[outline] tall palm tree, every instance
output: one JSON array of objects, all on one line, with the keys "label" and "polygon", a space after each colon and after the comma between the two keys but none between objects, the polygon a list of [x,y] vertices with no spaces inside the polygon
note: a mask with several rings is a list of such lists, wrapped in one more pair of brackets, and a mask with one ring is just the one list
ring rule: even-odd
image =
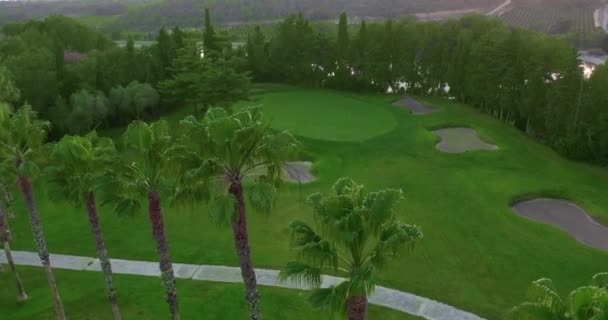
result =
[{"label": "tall palm tree", "polygon": [[505,319],[510,320],[599,320],[608,319],[608,273],[599,273],[593,277],[590,285],[573,290],[566,299],[562,299],[556,289],[551,280],[545,278],[534,281],[526,293],[527,301],[513,308],[506,314]]},{"label": "tall palm tree", "polygon": [[39,120],[36,113],[27,104],[11,114],[9,106],[0,104],[0,161],[1,171],[8,172],[15,176],[20,190],[24,198],[29,215],[34,238],[40,259],[45,271],[54,301],[55,308],[58,319],[66,319],[63,305],[52,268],[48,250],[39,214],[36,206],[31,179],[37,176],[40,170],[36,163],[39,159],[50,125],[47,121]]},{"label": "tall palm tree", "polygon": [[[312,208],[316,228],[303,221],[293,221],[289,226],[289,231],[292,238],[292,246],[299,260],[289,262],[280,275],[282,280],[291,279],[316,288],[311,295],[310,300],[315,307],[328,309],[341,313],[345,312],[349,320],[367,320],[368,296],[372,294],[376,284],[375,274],[392,260],[413,246],[423,235],[419,226],[408,225],[396,220],[395,209],[402,196],[402,190],[389,189],[373,192],[366,192],[362,186],[347,178],[342,178],[333,185],[333,195],[314,194],[308,197],[307,202]],[[322,277],[323,272],[331,272],[347,279],[339,285],[321,289]]]},{"label": "tall palm tree", "polygon": [[111,174],[112,168],[118,158],[112,139],[100,138],[94,132],[84,137],[76,136],[66,136],[54,145],[51,157],[52,163],[47,170],[48,178],[57,188],[62,195],[77,205],[86,207],[96,246],[96,249],[104,276],[107,295],[112,307],[114,319],[118,320],[122,318],[118,305],[111,264],[105,244],[102,230],[100,225],[96,198],[95,194],[102,184],[102,179]]},{"label": "tall palm tree", "polygon": [[147,198],[149,219],[151,223],[153,236],[159,256],[162,281],[167,293],[167,300],[173,320],[180,320],[180,315],[175,278],[168,243],[165,232],[163,212],[161,202],[161,194],[174,195],[172,182],[176,176],[177,169],[175,169],[179,164],[177,157],[184,149],[176,145],[169,132],[169,127],[167,121],[159,121],[150,125],[140,121],[135,121],[129,125],[123,136],[124,145],[122,166],[115,166],[114,182],[103,202],[110,202],[115,204],[114,210],[119,213],[131,213],[141,208],[141,200]]},{"label": "tall palm tree", "polygon": [[10,227],[8,223],[8,219],[5,207],[0,200],[0,242],[2,242],[6,258],[11,271],[15,279],[15,282],[18,293],[17,301],[22,303],[28,300],[28,297],[26,293],[22,282],[17,270],[13,259],[10,245],[11,239]]},{"label": "tall palm tree", "polygon": [[[13,219],[15,218],[14,213],[12,209],[13,196],[11,192],[7,187],[5,181],[0,180],[0,198],[4,197],[4,201],[6,213],[9,218]],[[2,201],[1,198],[0,201]]]},{"label": "tall palm tree", "polygon": [[192,116],[181,121],[181,128],[184,132],[184,144],[188,144],[192,169],[182,176],[186,179],[179,185],[184,186],[180,191],[197,195],[206,194],[199,190],[199,186],[204,189],[210,176],[218,178],[220,182],[210,205],[211,214],[218,219],[228,218],[231,223],[236,251],[239,258],[242,277],[246,288],[246,300],[250,309],[250,320],[262,319],[256,275],[253,266],[247,226],[247,211],[244,186],[243,182],[246,176],[260,168],[267,168],[267,174],[259,178],[247,191],[249,201],[256,209],[268,212],[271,208],[284,163],[299,144],[289,132],[272,133],[263,122],[261,110],[256,108],[244,109],[232,114],[221,108],[211,108],[204,118],[201,122]]}]

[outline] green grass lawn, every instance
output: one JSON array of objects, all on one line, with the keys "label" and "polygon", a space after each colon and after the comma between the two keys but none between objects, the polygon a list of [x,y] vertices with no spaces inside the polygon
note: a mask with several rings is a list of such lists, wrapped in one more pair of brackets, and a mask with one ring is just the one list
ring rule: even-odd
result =
[{"label": "green grass lawn", "polygon": [[[228,284],[178,280],[180,304],[183,319],[248,319],[248,308],[243,298],[243,286],[239,284]],[[74,320],[112,320],[111,308],[104,294],[103,279],[101,273],[57,270],[56,272],[67,316]],[[168,319],[168,307],[164,301],[163,291],[161,287],[160,279],[134,276],[119,275],[116,279],[119,290],[119,304],[124,319],[151,320]],[[16,292],[6,285],[0,292],[0,307],[3,317],[8,314],[11,320],[47,320],[56,319],[52,301],[42,268],[20,268],[30,300],[25,305],[19,305],[15,302]],[[262,306],[267,319],[303,320],[310,319],[329,319],[328,314],[321,310],[312,309],[306,300],[308,294],[300,291],[262,287],[260,291],[263,295]],[[413,320],[418,319],[390,309],[373,306],[370,309],[370,317],[374,319],[401,320]],[[12,277],[7,273],[0,273],[0,282],[4,284],[12,284]]]},{"label": "green grass lawn", "polygon": [[[276,93],[267,93],[261,97],[267,115],[278,128],[288,128],[299,134],[307,156],[314,158],[317,181],[300,189],[297,185],[285,186],[273,214],[267,216],[252,213],[249,218],[254,264],[259,267],[281,268],[290,258],[285,227],[295,218],[310,219],[311,213],[302,200],[308,194],[319,191],[326,192],[338,177],[351,176],[371,189],[388,187],[403,188],[406,196],[399,209],[402,220],[422,226],[425,236],[413,253],[382,272],[378,277],[383,285],[418,294],[473,312],[490,319],[499,319],[508,308],[521,301],[530,282],[541,277],[553,278],[560,291],[565,292],[586,283],[594,273],[608,269],[608,254],[586,247],[555,228],[525,219],[513,213],[509,205],[514,198],[524,194],[561,195],[576,201],[600,221],[608,222],[608,174],[606,170],[565,160],[549,149],[529,139],[522,133],[468,107],[439,99],[427,99],[428,103],[443,107],[442,111],[427,116],[413,116],[405,109],[392,106],[390,102],[394,97],[299,89],[283,89]],[[238,265],[229,228],[213,225],[203,204],[190,208],[166,208],[166,222],[172,257],[178,262]],[[37,196],[51,252],[94,256],[94,247],[84,210],[72,207],[62,201],[52,200],[40,189]],[[104,207],[101,214],[110,256],[131,259],[155,260],[156,256],[149,223],[144,213],[128,217],[116,217]],[[447,124],[470,127],[499,147],[499,151],[477,151],[460,154],[445,154],[435,149],[437,138],[428,128],[442,127]],[[17,203],[18,218],[12,222],[15,248],[34,250],[34,244],[22,203]],[[202,302],[199,291],[186,289],[192,284],[181,282],[184,311]],[[345,119],[348,105],[365,113],[369,125]],[[131,281],[123,290],[144,290],[145,282]],[[315,125],[305,121],[318,121],[325,124],[316,135]],[[157,282],[151,295],[163,291]],[[65,278],[68,285],[87,287]]]},{"label": "green grass lawn", "polygon": [[375,104],[363,99],[342,93],[323,90],[291,90],[267,93],[253,101],[242,103],[238,106],[251,105],[258,105],[262,107],[272,127],[278,129],[288,129],[294,134],[314,139],[334,141],[363,141],[386,133],[394,129],[397,123],[391,112],[380,105]]}]

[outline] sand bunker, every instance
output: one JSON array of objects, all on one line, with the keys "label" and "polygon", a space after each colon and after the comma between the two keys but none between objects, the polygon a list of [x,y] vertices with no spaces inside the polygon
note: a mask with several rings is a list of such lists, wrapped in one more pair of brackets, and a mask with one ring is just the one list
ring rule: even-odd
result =
[{"label": "sand bunker", "polygon": [[498,150],[497,146],[485,142],[480,139],[476,131],[470,128],[446,128],[433,131],[442,139],[435,147],[439,150],[448,153],[462,153],[473,150]]},{"label": "sand bunker", "polygon": [[439,109],[427,106],[409,97],[406,97],[393,103],[393,105],[407,108],[411,110],[412,114],[417,115],[422,115],[432,113],[438,111]]},{"label": "sand bunker", "polygon": [[[284,181],[295,183],[309,183],[315,181],[316,177],[311,173],[312,162],[302,161],[294,161],[290,162],[286,162],[283,167],[282,177]],[[250,173],[251,176],[257,176],[262,175],[266,173],[266,167],[259,167]]]},{"label": "sand bunker", "polygon": [[312,164],[311,162],[301,161],[295,162],[286,162],[283,171],[283,179],[289,182],[302,183],[308,183],[313,182],[316,178],[311,172]]},{"label": "sand bunker", "polygon": [[577,240],[592,247],[604,250],[608,250],[608,228],[602,225],[591,218],[584,209],[569,201],[543,198],[539,198],[517,203],[512,207],[515,212],[519,214],[534,220],[550,224],[570,234]]}]

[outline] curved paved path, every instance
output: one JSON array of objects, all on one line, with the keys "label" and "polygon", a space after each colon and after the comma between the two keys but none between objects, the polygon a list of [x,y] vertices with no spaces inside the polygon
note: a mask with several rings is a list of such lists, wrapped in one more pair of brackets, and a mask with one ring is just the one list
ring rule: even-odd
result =
[{"label": "curved paved path", "polygon": [[[432,320],[485,320],[478,316],[432,300],[405,292],[377,286],[375,292],[369,301],[373,304],[393,309]],[[183,264],[175,263],[173,267],[177,278],[186,279],[233,283],[238,283],[242,281],[239,267]],[[113,273],[156,277],[160,277],[158,262],[153,262],[112,259]],[[100,271],[99,259],[87,257],[51,254],[51,262],[54,268],[83,271]],[[256,269],[257,280],[260,285],[294,289],[309,290],[310,288],[300,286],[292,282],[278,282],[278,270]],[[42,266],[36,252],[13,251],[15,263],[19,265],[32,266]],[[343,279],[336,277],[324,275],[322,287],[326,287],[340,283]],[[6,263],[4,252],[0,252],[0,263]]]}]

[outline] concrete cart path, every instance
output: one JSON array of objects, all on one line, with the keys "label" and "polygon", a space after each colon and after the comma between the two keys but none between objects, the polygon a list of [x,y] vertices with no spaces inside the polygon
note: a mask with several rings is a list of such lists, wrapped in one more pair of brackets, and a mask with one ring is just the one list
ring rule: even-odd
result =
[{"label": "concrete cart path", "polygon": [[[485,320],[473,314],[433,300],[397,290],[377,286],[374,295],[370,298],[370,303],[418,316],[431,320]],[[175,263],[173,267],[176,277],[182,279],[234,283],[242,282],[240,268],[236,267],[209,265],[199,265]],[[55,254],[51,254],[51,263],[53,268],[83,271],[101,271],[100,264],[98,258]],[[156,277],[160,277],[159,264],[155,262],[111,259],[114,274],[123,274]],[[310,288],[291,282],[282,282],[278,281],[279,270],[256,269],[257,280],[259,285],[305,290],[309,290]],[[40,260],[36,252],[12,251],[16,265],[33,266],[41,266]],[[326,287],[340,283],[342,279],[337,277],[329,276],[324,276],[322,286]],[[7,263],[3,250],[0,254],[0,263]]]}]

